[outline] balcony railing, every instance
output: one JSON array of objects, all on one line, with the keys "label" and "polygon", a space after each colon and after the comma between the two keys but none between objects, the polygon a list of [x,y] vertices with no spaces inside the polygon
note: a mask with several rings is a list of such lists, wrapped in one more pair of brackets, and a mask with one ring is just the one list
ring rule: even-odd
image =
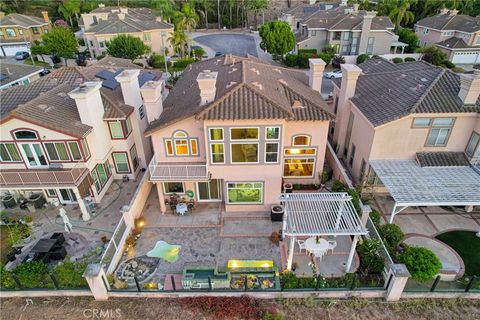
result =
[{"label": "balcony railing", "polygon": [[72,168],[28,169],[12,169],[0,170],[0,187],[18,187],[22,186],[24,187],[41,186],[45,187],[50,186],[78,186],[83,180],[83,179],[89,172],[88,168],[80,164]]},{"label": "balcony railing", "polygon": [[153,158],[149,166],[150,178],[151,181],[175,181],[182,180],[180,181],[191,180],[209,180],[209,174],[207,170],[207,166],[205,162],[201,163],[197,162],[193,163],[176,163],[156,162],[155,158]]}]

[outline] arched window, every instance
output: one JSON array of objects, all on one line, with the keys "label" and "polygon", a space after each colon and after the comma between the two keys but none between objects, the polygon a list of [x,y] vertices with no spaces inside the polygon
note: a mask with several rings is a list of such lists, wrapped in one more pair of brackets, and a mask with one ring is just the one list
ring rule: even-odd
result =
[{"label": "arched window", "polygon": [[179,130],[174,132],[171,139],[165,139],[166,153],[169,156],[198,156],[198,142],[197,138],[189,138],[188,134],[185,131]]},{"label": "arched window", "polygon": [[304,135],[297,135],[293,137],[293,146],[309,146],[310,144],[310,136]]},{"label": "arched window", "polygon": [[21,131],[16,131],[14,134],[16,139],[21,140],[33,140],[38,139],[36,132],[29,130],[19,130]]}]

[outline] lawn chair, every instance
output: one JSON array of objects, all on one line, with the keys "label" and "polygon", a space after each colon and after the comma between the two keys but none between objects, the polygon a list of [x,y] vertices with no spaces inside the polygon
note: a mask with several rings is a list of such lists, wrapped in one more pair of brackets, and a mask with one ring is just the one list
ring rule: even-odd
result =
[{"label": "lawn chair", "polygon": [[337,242],[335,241],[328,241],[328,245],[327,254],[329,250],[330,251],[332,252],[333,255],[333,250],[336,248],[337,244]]},{"label": "lawn chair", "polygon": [[307,253],[307,250],[305,240],[297,240],[297,245],[298,243],[300,253],[303,251],[301,250],[305,250],[305,253]]},{"label": "lawn chair", "polygon": [[190,199],[187,204],[187,207],[189,212],[193,212],[195,208],[195,203],[194,199]]}]

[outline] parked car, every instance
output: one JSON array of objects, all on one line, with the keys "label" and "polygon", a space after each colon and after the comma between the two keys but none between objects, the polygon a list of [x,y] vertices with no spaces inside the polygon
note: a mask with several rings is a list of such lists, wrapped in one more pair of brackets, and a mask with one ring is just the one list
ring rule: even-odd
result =
[{"label": "parked car", "polygon": [[30,54],[28,52],[24,51],[18,51],[17,53],[16,51],[15,58],[17,60],[24,60],[30,56]]},{"label": "parked car", "polygon": [[221,52],[216,52],[215,54],[215,58],[216,57],[223,55],[223,53]]},{"label": "parked car", "polygon": [[325,77],[330,79],[337,78],[342,78],[342,72],[339,68],[338,70],[334,70],[330,72],[325,73]]},{"label": "parked car", "polygon": [[51,73],[51,71],[47,69],[43,69],[39,74],[41,77],[46,75],[50,73]]}]

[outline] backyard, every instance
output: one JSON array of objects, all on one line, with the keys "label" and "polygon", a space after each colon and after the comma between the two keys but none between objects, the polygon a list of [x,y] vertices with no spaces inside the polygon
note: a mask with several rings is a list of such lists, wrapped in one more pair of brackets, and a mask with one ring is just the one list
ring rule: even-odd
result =
[{"label": "backyard", "polygon": [[8,227],[4,225],[0,227],[0,263],[4,264],[8,261],[7,259],[7,255],[10,251],[11,247],[8,240],[9,234]]},{"label": "backyard", "polygon": [[450,231],[436,236],[437,239],[445,243],[455,250],[461,257],[465,265],[465,274],[471,276],[476,275],[480,275],[480,237],[476,236],[475,232],[467,231]]}]

